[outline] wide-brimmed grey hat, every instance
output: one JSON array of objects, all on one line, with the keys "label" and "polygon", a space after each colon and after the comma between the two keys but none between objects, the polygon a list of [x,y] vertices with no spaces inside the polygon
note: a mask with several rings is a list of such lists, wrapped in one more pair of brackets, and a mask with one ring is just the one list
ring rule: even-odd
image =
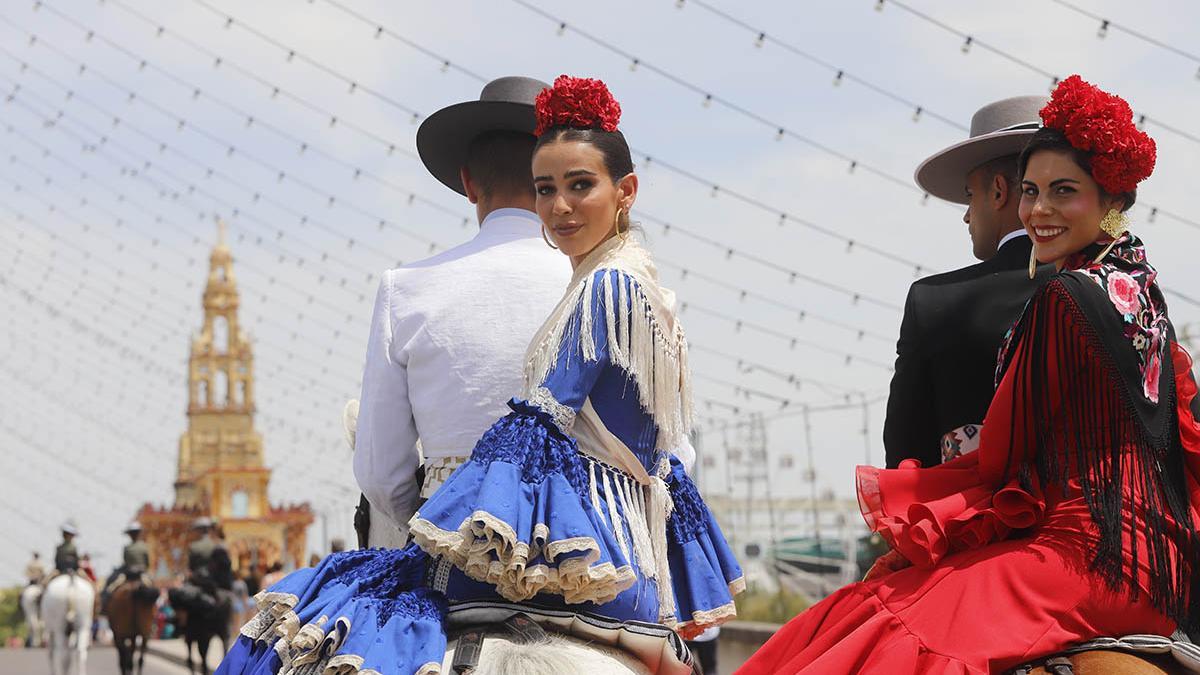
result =
[{"label": "wide-brimmed grey hat", "polygon": [[511,76],[493,80],[484,86],[478,101],[471,101],[455,104],[437,111],[424,120],[417,132],[416,142],[418,153],[429,172],[441,182],[457,192],[466,195],[460,176],[460,169],[465,163],[469,144],[482,133],[490,131],[514,131],[532,134],[535,128],[534,100],[542,90],[549,87],[547,83],[529,77]]},{"label": "wide-brimmed grey hat", "polygon": [[192,526],[193,529],[204,529],[214,527],[214,520],[205,516],[194,519]]},{"label": "wide-brimmed grey hat", "polygon": [[77,525],[73,519],[69,519],[61,525],[60,530],[63,534],[68,534],[74,536],[78,536],[79,533]]},{"label": "wide-brimmed grey hat", "polygon": [[1019,154],[1031,137],[1041,126],[1039,112],[1049,100],[1044,96],[1018,96],[991,103],[978,110],[972,118],[969,139],[944,149],[925,160],[917,169],[915,175],[916,183],[929,194],[954,203],[968,204],[965,192],[966,175],[974,169],[994,159]]}]

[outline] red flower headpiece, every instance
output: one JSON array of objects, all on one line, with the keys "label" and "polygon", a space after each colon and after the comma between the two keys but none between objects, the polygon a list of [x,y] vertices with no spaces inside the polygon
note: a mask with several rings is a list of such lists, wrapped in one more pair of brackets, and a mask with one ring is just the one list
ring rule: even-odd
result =
[{"label": "red flower headpiece", "polygon": [[551,87],[542,90],[535,99],[536,128],[533,135],[540,136],[554,126],[566,126],[581,129],[599,129],[609,132],[616,132],[622,109],[602,80],[560,75]]},{"label": "red flower headpiece", "polygon": [[1058,84],[1049,102],[1040,112],[1044,126],[1062,131],[1073,147],[1092,154],[1092,176],[1109,195],[1132,191],[1138,183],[1152,174],[1156,160],[1156,145],[1153,139],[1134,125],[1132,111],[1128,103],[1119,96],[1108,93],[1085,81],[1078,75],[1072,75]]}]

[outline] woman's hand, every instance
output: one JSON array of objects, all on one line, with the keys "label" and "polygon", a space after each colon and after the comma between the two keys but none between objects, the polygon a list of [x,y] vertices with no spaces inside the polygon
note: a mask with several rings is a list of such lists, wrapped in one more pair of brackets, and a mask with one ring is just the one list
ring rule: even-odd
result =
[{"label": "woman's hand", "polygon": [[911,562],[905,558],[897,550],[889,550],[888,552],[880,556],[868,571],[863,580],[865,582],[871,581],[911,566]]}]

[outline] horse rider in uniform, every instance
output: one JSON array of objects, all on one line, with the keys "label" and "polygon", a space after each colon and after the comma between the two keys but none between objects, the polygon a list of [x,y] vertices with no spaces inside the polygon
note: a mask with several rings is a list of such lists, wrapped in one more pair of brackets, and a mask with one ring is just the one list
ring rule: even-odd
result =
[{"label": "horse rider in uniform", "polygon": [[122,565],[113,571],[102,592],[101,607],[105,607],[111,594],[124,583],[129,580],[138,582],[144,586],[151,586],[147,573],[149,566],[149,549],[147,545],[142,539],[143,530],[141,524],[135,521],[127,526],[124,532],[130,537],[130,543],[125,546],[122,553]]},{"label": "horse rider in uniform", "polygon": [[199,538],[191,543],[188,550],[188,566],[189,578],[195,583],[210,580],[210,566],[216,545],[212,537],[213,520],[206,517],[200,517],[193,524],[193,529],[199,534]]},{"label": "horse rider in uniform", "polygon": [[63,540],[55,549],[55,576],[62,574],[77,575],[79,568],[79,557],[74,540],[78,534],[78,530],[73,521],[68,520],[60,528]]},{"label": "horse rider in uniform", "polygon": [[29,585],[36,585],[41,584],[46,574],[45,568],[41,561],[39,552],[34,551],[30,561],[26,566],[24,572]]},{"label": "horse rider in uniform", "polygon": [[194,522],[193,527],[201,536],[189,545],[188,560],[189,580],[200,589],[216,598],[216,589],[221,588],[228,590],[232,575],[230,559],[224,547],[213,537],[214,523],[212,519],[202,516]]}]

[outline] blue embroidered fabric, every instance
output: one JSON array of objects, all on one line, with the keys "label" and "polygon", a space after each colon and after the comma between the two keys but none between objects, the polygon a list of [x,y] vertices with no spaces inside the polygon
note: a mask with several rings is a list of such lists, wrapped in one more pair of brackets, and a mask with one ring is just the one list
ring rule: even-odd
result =
[{"label": "blue embroidered fabric", "polygon": [[[470,458],[431,496],[411,523],[417,543],[403,550],[375,549],[330,555],[317,568],[295,571],[270,590],[297,599],[291,608],[260,603],[260,616],[274,621],[285,612],[293,612],[300,624],[345,618],[351,626],[337,652],[364,657],[363,666],[387,675],[410,675],[429,662],[440,661],[446,645],[443,624],[447,603],[480,600],[531,600],[545,606],[586,611],[622,621],[634,620],[677,625],[685,636],[732,617],[732,593],[743,575],[719,528],[678,459],[670,456],[670,472],[665,479],[674,507],[667,530],[667,552],[675,603],[674,616],[661,616],[658,583],[645,575],[634,524],[648,519],[649,490],[619,470],[583,456],[574,440],[555,424],[555,412],[515,398],[508,403],[513,412],[498,420],[475,445]],[[606,294],[595,293],[591,305],[596,359],[585,360],[580,343],[581,313],[574,316],[544,385],[557,404],[578,412],[589,399],[607,429],[619,438],[652,474],[665,449],[656,448],[657,425],[642,408],[631,375],[609,359]],[[274,635],[267,631],[255,638],[242,635],[218,672],[222,675],[275,675],[282,665]],[[641,292],[634,280],[615,270],[601,270],[592,280],[598,285],[607,275],[615,290],[617,320],[633,321],[631,299]],[[453,563],[442,594],[427,550]]]},{"label": "blue embroidered fabric", "polygon": [[681,544],[694,540],[713,518],[702,499],[695,484],[678,463],[672,465],[672,470],[667,479],[668,486],[673,502],[673,512],[669,522],[674,539]]},{"label": "blue embroidered fabric", "polygon": [[[642,409],[634,381],[627,371],[611,362],[606,318],[608,310],[604,293],[594,293],[591,302],[592,329],[591,336],[596,348],[595,361],[585,360],[580,341],[582,312],[577,311],[569,324],[559,348],[558,358],[542,385],[558,403],[578,412],[588,399],[609,431],[629,447],[649,471],[653,468],[658,430],[652,417]],[[626,324],[633,320],[633,304],[627,300],[641,294],[638,284],[627,275],[615,270],[600,270],[593,275],[593,283],[598,289],[606,276],[614,289],[614,302],[624,295],[627,304],[614,310],[617,321],[624,313]],[[625,293],[615,290],[624,287]]]},{"label": "blue embroidered fabric", "polygon": [[585,495],[588,487],[585,467],[574,440],[564,435],[547,412],[523,400],[513,399],[507,404],[514,411],[497,421],[480,439],[471,454],[471,461],[487,466],[495,461],[503,461],[520,467],[522,482],[538,485],[545,481],[547,473],[561,473],[580,495]]},{"label": "blue embroidered fabric", "polygon": [[[404,549],[370,549],[331,554],[317,566],[292,573],[259,596],[259,616],[246,627],[216,672],[220,675],[272,675],[281,671],[286,659],[312,658],[319,644],[319,667],[311,672],[321,672],[330,659],[340,656],[362,658],[361,669],[373,669],[384,675],[412,675],[431,663],[440,664],[447,644],[443,625],[447,609],[446,597],[423,583],[429,557],[415,545]],[[324,637],[317,642],[304,638],[303,631],[317,629]],[[291,623],[291,635],[279,635]]]}]

